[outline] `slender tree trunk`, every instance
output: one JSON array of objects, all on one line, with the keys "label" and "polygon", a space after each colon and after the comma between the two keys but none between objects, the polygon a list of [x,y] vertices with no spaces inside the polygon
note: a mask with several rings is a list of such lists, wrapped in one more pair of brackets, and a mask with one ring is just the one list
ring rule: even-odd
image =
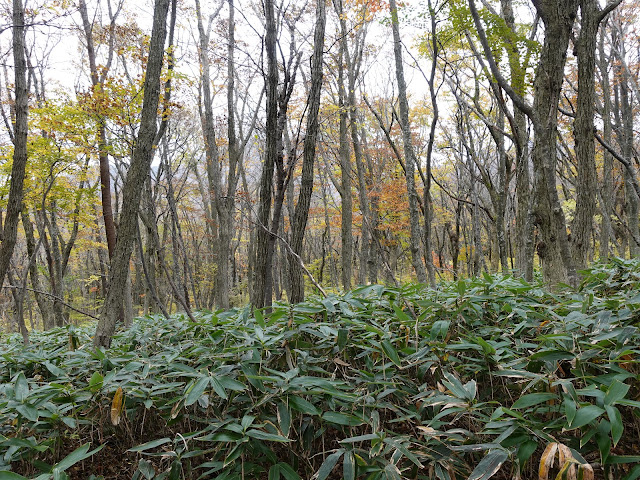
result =
[{"label": "slender tree trunk", "polygon": [[[309,94],[306,133],[303,148],[303,160],[300,193],[295,209],[292,227],[291,248],[297,255],[302,256],[302,246],[308,218],[313,187],[314,165],[316,153],[316,144],[319,127],[318,120],[318,115],[320,104],[323,79],[323,54],[326,17],[325,2],[319,0],[316,11],[316,21],[314,37],[314,49],[311,64],[311,86]],[[304,282],[302,269],[298,259],[291,255],[289,259],[290,277],[292,281],[292,296],[290,300],[293,304],[304,300]]]},{"label": "slender tree trunk", "polygon": [[268,229],[270,216],[273,186],[273,174],[278,151],[277,125],[278,121],[278,69],[276,51],[276,24],[273,0],[265,0],[264,5],[266,24],[266,33],[264,43],[267,59],[266,92],[266,141],[262,171],[259,190],[259,200],[257,220],[258,224],[257,228],[255,252],[254,287],[252,302],[256,307],[261,308],[271,303],[271,298],[265,298],[265,285],[268,277],[271,273],[268,269],[267,263],[270,233]]},{"label": "slender tree trunk", "polygon": [[[528,281],[533,281],[533,259],[534,251],[532,226],[530,220],[531,199],[529,165],[529,141],[526,116],[524,112],[518,108],[514,108],[513,117],[514,134],[516,138],[516,173],[516,197],[517,201],[515,222],[516,268],[518,273]],[[525,93],[525,68],[521,65],[520,54],[517,44],[511,42],[507,49],[507,53],[509,62],[512,88],[519,95],[523,97]],[[512,0],[501,0],[501,8],[505,22],[512,31],[516,29]]]},{"label": "slender tree trunk", "polygon": [[[501,270],[504,274],[510,269],[507,260],[507,245],[505,227],[505,219],[507,203],[507,197],[509,185],[509,178],[507,170],[507,153],[505,148],[504,135],[497,131],[496,138],[497,142],[498,166],[498,185],[496,194],[495,211],[496,239],[498,247],[499,257]],[[504,112],[501,108],[498,112],[497,128],[503,132],[505,128],[505,117]]]},{"label": "slender tree trunk", "polygon": [[16,243],[18,226],[22,210],[24,177],[27,161],[27,140],[28,128],[27,124],[28,104],[28,95],[26,77],[25,42],[24,37],[24,10],[21,0],[13,0],[13,48],[15,79],[15,125],[13,134],[14,148],[9,194],[0,247],[0,287],[2,286],[9,267],[14,248]]},{"label": "slender tree trunk", "polygon": [[28,259],[34,258],[34,261],[30,261],[29,266],[29,273],[34,291],[35,298],[43,321],[43,329],[47,330],[53,327],[53,322],[51,315],[50,301],[43,295],[37,292],[42,291],[38,269],[34,256],[37,255],[36,248],[36,244],[33,225],[25,208],[22,212],[22,221],[27,247]]},{"label": "slender tree trunk", "polygon": [[[599,240],[600,244],[599,256],[601,261],[605,260],[609,257],[610,251],[610,240],[612,236],[611,215],[613,208],[613,157],[611,153],[605,149],[603,155],[602,185],[600,201],[602,221],[600,227],[600,236]],[[602,114],[603,122],[603,138],[609,144],[611,144],[612,135],[611,104],[611,90],[609,79],[608,62],[604,47],[605,29],[601,29],[598,47],[599,54],[598,65],[600,72],[603,103],[603,110]]]},{"label": "slender tree trunk", "polygon": [[[411,260],[419,282],[426,283],[427,277],[423,260],[421,241],[423,237],[420,223],[418,205],[418,196],[415,184],[415,177],[416,159],[409,120],[409,111],[403,65],[402,54],[402,45],[400,37],[398,13],[395,0],[390,0],[391,23],[394,42],[395,69],[398,86],[398,92],[400,124],[402,130],[405,158],[405,173],[409,203]],[[425,212],[429,207],[425,206]]]},{"label": "slender tree trunk", "polygon": [[337,0],[336,5],[338,15],[340,19],[341,33],[342,37],[339,44],[338,69],[339,126],[339,153],[341,172],[341,183],[339,191],[341,198],[341,236],[342,250],[341,254],[342,276],[342,285],[345,291],[351,289],[353,249],[353,234],[352,230],[353,216],[353,205],[351,180],[352,170],[347,129],[348,114],[347,107],[348,102],[345,87],[344,71],[347,59],[350,55],[346,44],[346,29],[341,0]]},{"label": "slender tree trunk", "polygon": [[129,269],[129,262],[136,236],[139,209],[142,187],[148,175],[153,156],[157,130],[156,119],[158,110],[160,90],[160,76],[163,64],[165,39],[169,0],[156,0],[154,8],[154,17],[144,87],[144,93],[140,127],[129,169],[123,188],[123,204],[116,247],[111,263],[109,287],[94,338],[94,346],[109,347],[119,313],[122,307],[126,280]]},{"label": "slender tree trunk", "polygon": [[[97,121],[98,152],[100,171],[101,195],[103,220],[105,228],[109,258],[113,257],[116,241],[116,231],[112,206],[110,166],[108,157],[107,130],[106,120],[104,116],[98,116]],[[99,73],[96,61],[96,55],[93,40],[93,27],[89,19],[85,0],[79,0],[79,10],[82,18],[91,77],[93,92],[94,97],[103,95],[102,86],[109,71],[114,49],[114,26],[115,18],[111,19],[112,23],[109,33],[109,45],[108,60],[106,65],[101,66],[101,73]]]},{"label": "slender tree trunk", "polygon": [[578,62],[578,88],[576,114],[574,125],[575,148],[577,165],[576,202],[575,218],[571,230],[574,263],[577,269],[581,270],[585,268],[587,259],[590,254],[590,238],[593,227],[593,218],[596,206],[596,174],[594,124],[595,104],[595,54],[599,21],[599,8],[596,0],[580,0],[581,24],[580,34],[576,44],[576,51]]}]

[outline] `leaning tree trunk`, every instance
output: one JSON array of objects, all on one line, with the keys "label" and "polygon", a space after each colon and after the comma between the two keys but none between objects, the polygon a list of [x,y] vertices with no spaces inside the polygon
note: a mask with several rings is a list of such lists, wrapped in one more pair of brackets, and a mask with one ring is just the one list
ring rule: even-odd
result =
[{"label": "leaning tree trunk", "polygon": [[316,144],[319,127],[318,120],[318,115],[320,104],[323,79],[323,54],[325,26],[326,21],[325,2],[319,0],[317,4],[316,17],[316,23],[314,37],[314,49],[312,58],[311,77],[311,86],[309,94],[309,102],[306,133],[303,146],[303,159],[301,185],[298,202],[295,208],[292,226],[291,248],[295,255],[289,256],[291,287],[291,304],[304,301],[304,283],[300,261],[303,240],[308,218],[313,186],[314,164],[316,152]]},{"label": "leaning tree trunk", "polygon": [[28,95],[26,77],[25,43],[24,38],[24,10],[21,0],[13,0],[13,47],[15,78],[15,109],[14,148],[10,187],[7,207],[0,247],[0,287],[2,286],[9,267],[14,248],[16,243],[18,226],[22,209],[24,180],[27,161],[27,140],[28,128],[27,124],[28,104]]},{"label": "leaning tree trunk", "polygon": [[160,79],[164,56],[164,48],[169,0],[155,0],[154,15],[144,87],[144,93],[140,127],[129,169],[123,187],[123,198],[117,243],[111,262],[109,286],[94,338],[94,346],[109,347],[118,317],[122,308],[130,259],[136,236],[138,225],[138,213],[143,185],[149,173],[154,153],[154,143],[156,139],[157,127],[156,122],[161,84]]}]

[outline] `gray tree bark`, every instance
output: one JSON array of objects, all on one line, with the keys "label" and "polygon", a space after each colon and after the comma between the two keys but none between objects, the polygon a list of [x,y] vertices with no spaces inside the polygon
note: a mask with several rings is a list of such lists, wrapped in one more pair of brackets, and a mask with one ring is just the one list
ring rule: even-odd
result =
[{"label": "gray tree bark", "polygon": [[271,302],[271,298],[265,298],[265,287],[267,276],[272,274],[268,270],[267,263],[270,233],[268,229],[270,216],[273,186],[273,175],[278,149],[277,127],[278,119],[278,69],[276,51],[276,26],[274,6],[273,0],[265,0],[264,5],[266,28],[264,43],[267,59],[267,73],[265,81],[266,93],[266,141],[263,165],[259,189],[259,201],[257,219],[258,224],[256,237],[253,291],[251,302],[256,307],[261,308]]},{"label": "gray tree bark", "polygon": [[94,338],[94,346],[109,347],[119,313],[122,307],[130,259],[138,227],[138,213],[143,185],[147,177],[154,154],[154,143],[157,131],[157,116],[161,86],[160,79],[164,56],[164,45],[167,31],[166,24],[170,0],[155,0],[153,24],[144,84],[144,93],[140,129],[137,137],[131,162],[123,188],[123,203],[116,246],[111,262],[109,286]]},{"label": "gray tree bark", "polygon": [[596,62],[595,57],[598,28],[602,19],[597,0],[580,0],[581,28],[576,44],[576,53],[578,61],[578,88],[576,112],[574,127],[575,148],[577,164],[576,203],[575,218],[572,227],[571,237],[574,262],[578,270],[586,268],[586,262],[591,250],[591,245],[590,241],[593,228],[593,218],[596,206],[596,192],[597,181],[595,157],[594,117],[595,113],[595,72]]},{"label": "gray tree bark", "polygon": [[7,208],[2,233],[0,248],[0,287],[2,286],[9,267],[14,248],[16,243],[18,226],[22,209],[24,180],[27,161],[28,157],[27,144],[28,127],[27,123],[28,107],[28,96],[26,74],[24,9],[21,0],[13,0],[13,42],[12,46],[14,59],[15,81],[15,125],[13,134],[14,146],[13,160]]},{"label": "gray tree bark", "polygon": [[[605,149],[603,155],[602,186],[600,198],[600,207],[602,218],[600,228],[599,247],[599,256],[601,261],[606,260],[610,254],[610,240],[612,236],[611,215],[613,208],[613,157],[611,153]],[[608,69],[609,63],[604,47],[605,29],[601,29],[598,44],[598,66],[600,73],[602,94],[603,139],[610,145],[613,131],[611,116],[612,111],[611,96],[611,89],[609,79],[609,73]]]},{"label": "gray tree bark", "polygon": [[409,204],[410,230],[410,247],[412,264],[419,282],[426,283],[427,277],[423,259],[421,241],[423,237],[418,206],[418,196],[415,183],[416,159],[409,120],[409,110],[406,83],[404,75],[402,52],[402,45],[400,37],[397,8],[395,0],[390,0],[391,23],[394,42],[395,73],[398,85],[398,95],[400,124],[402,131],[405,160],[405,174]]},{"label": "gray tree bark", "polygon": [[[307,223],[313,187],[314,166],[316,153],[316,145],[319,127],[318,120],[318,115],[320,104],[323,79],[323,54],[326,18],[325,2],[318,1],[316,11],[316,22],[314,36],[314,49],[311,62],[311,85],[308,102],[306,133],[303,146],[303,160],[300,193],[295,209],[292,227],[291,248],[294,253],[300,256],[302,252],[302,245]],[[302,267],[296,255],[290,255],[289,259],[291,286],[291,303],[297,303],[304,300],[304,283]]]}]

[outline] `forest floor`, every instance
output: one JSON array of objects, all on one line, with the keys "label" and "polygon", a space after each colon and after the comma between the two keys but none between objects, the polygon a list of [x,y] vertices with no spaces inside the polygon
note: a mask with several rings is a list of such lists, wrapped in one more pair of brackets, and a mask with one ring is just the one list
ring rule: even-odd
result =
[{"label": "forest floor", "polygon": [[2,339],[0,346],[0,480],[25,479],[311,479],[552,479],[566,471],[567,478],[640,479],[640,366],[640,262],[617,260],[586,272],[580,289],[551,293],[539,285],[500,275],[444,283],[434,290],[412,284],[397,288],[374,285],[326,298],[315,297],[299,305],[276,304],[269,314],[248,307],[221,312],[197,312],[195,323],[181,315],[138,318],[130,329],[117,332],[110,350],[92,348],[92,325],[32,333],[32,344],[26,348],[15,335]]}]

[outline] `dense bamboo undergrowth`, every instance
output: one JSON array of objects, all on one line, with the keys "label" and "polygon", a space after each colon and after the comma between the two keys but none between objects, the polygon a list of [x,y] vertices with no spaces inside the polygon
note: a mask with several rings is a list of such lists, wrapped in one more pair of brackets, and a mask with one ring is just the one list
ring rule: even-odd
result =
[{"label": "dense bamboo undergrowth", "polygon": [[510,277],[494,276],[443,284],[435,290],[413,285],[396,288],[375,285],[297,305],[277,304],[269,315],[248,308],[197,314],[195,323],[182,316],[140,318],[116,335],[111,350],[93,349],[90,336],[94,327],[67,327],[32,335],[32,345],[24,347],[16,336],[3,339],[0,349],[0,479],[40,478],[233,479],[423,479],[554,478],[564,470],[569,478],[610,478],[630,480],[640,477],[639,423],[640,262],[618,260],[586,272],[581,289],[557,294]]}]

